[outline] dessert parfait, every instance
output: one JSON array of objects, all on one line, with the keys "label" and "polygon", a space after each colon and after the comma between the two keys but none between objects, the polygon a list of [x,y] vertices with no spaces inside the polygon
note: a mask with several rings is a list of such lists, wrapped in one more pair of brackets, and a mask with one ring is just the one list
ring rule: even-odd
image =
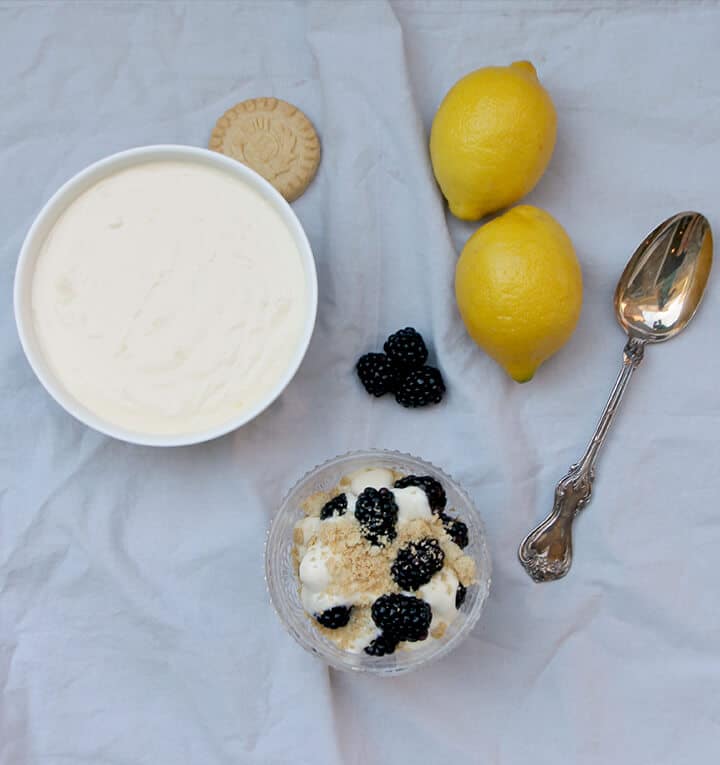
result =
[{"label": "dessert parfait", "polygon": [[377,657],[412,649],[441,639],[463,608],[468,589],[476,582],[476,560],[463,552],[469,542],[468,527],[448,509],[445,488],[434,476],[401,474],[397,470],[370,466],[345,475],[334,489],[315,493],[302,503],[303,516],[294,526],[292,554],[302,605],[314,628],[343,651]]}]

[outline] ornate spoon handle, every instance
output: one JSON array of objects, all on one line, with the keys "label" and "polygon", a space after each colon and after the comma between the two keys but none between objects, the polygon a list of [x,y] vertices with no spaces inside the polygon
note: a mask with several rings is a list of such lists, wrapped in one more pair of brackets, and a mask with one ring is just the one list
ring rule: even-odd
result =
[{"label": "ornate spoon handle", "polygon": [[572,466],[569,471],[556,486],[553,509],[548,517],[524,539],[519,549],[520,561],[530,576],[537,582],[551,581],[565,576],[569,570],[572,562],[572,523],[577,514],[590,500],[596,459],[633,373],[643,358],[645,341],[631,337],[625,347],[622,367],[593,436],[581,460]]}]

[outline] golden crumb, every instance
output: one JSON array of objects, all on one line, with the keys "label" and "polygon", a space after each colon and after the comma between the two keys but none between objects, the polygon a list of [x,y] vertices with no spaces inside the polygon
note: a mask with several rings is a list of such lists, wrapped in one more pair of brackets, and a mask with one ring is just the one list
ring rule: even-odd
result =
[{"label": "golden crumb", "polygon": [[301,508],[306,516],[313,517],[319,517],[322,507],[334,496],[339,492],[318,492],[305,499],[301,506]]},{"label": "golden crumb", "polygon": [[444,635],[448,625],[444,622],[439,622],[431,631],[431,636],[435,639],[441,639]]},{"label": "golden crumb", "polygon": [[319,535],[320,543],[327,546],[333,554],[328,566],[331,578],[330,594],[346,597],[353,602],[363,605],[371,605],[374,600],[385,592],[399,591],[390,574],[390,568],[395,556],[395,546],[389,545],[384,547],[372,545],[362,536],[359,525],[352,516],[346,515],[337,520],[322,525]]},{"label": "golden crumb", "polygon": [[474,559],[466,555],[463,555],[452,562],[452,566],[459,581],[466,587],[472,584],[476,581],[476,565]]}]

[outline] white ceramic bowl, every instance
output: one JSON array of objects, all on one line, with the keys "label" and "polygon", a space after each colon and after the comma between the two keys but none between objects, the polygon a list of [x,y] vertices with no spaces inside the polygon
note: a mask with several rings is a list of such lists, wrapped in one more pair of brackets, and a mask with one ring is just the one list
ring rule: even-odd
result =
[{"label": "white ceramic bowl", "polygon": [[[468,636],[479,619],[489,593],[491,581],[491,561],[482,522],[470,498],[458,483],[437,467],[416,457],[395,451],[369,450],[355,452],[336,457],[313,469],[295,484],[281,504],[271,523],[266,542],[265,559],[265,575],[270,598],[282,622],[288,631],[303,648],[337,669],[386,676],[401,674],[420,668],[449,654]],[[367,467],[390,468],[404,474],[431,475],[442,483],[448,497],[448,511],[467,524],[470,542],[463,552],[475,560],[477,568],[477,583],[468,588],[466,599],[458,616],[441,639],[428,641],[411,651],[396,652],[383,657],[371,657],[363,653],[355,654],[343,651],[317,631],[302,606],[299,594],[299,585],[291,555],[294,525],[303,515],[300,506],[305,499],[319,491],[330,491],[346,474]]]},{"label": "white ceramic bowl", "polygon": [[[49,394],[69,413],[89,427],[108,435],[132,443],[156,446],[179,446],[207,441],[232,431],[255,418],[275,400],[292,380],[307,350],[314,328],[317,310],[317,277],[313,254],[304,230],[290,206],[271,184],[254,171],[238,162],[221,154],[197,147],[174,145],[156,145],[136,148],[117,153],[92,164],[67,181],[46,203],[30,228],[23,243],[17,266],[14,289],[14,303],[16,323],[23,350],[34,372]],[[306,280],[307,303],[304,327],[293,356],[283,377],[254,407],[212,429],[179,434],[163,435],[126,430],[97,416],[65,390],[47,364],[35,333],[31,305],[33,276],[36,262],[46,237],[64,210],[81,194],[100,180],[122,169],[139,164],[158,160],[176,160],[196,162],[215,167],[238,177],[261,194],[279,214],[292,236],[300,253]]]}]

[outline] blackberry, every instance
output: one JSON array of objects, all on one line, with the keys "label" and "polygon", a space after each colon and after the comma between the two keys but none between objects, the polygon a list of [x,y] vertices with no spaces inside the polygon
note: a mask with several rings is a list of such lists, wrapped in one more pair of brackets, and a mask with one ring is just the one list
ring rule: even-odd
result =
[{"label": "blackberry", "polygon": [[394,652],[397,645],[397,640],[387,636],[385,634],[381,634],[376,638],[367,646],[364,649],[365,653],[371,656],[380,657]]},{"label": "blackberry", "polygon": [[367,353],[360,358],[356,365],[357,374],[366,391],[374,396],[379,397],[396,390],[398,371],[387,356],[382,353]]},{"label": "blackberry", "polygon": [[430,624],[432,619],[432,611],[430,605],[417,597],[394,593],[381,596],[372,605],[371,612],[374,623],[383,631],[384,636],[395,640],[416,642],[427,638]]},{"label": "blackberry", "polygon": [[404,488],[414,486],[422,488],[427,496],[431,509],[435,512],[441,511],[445,508],[447,501],[445,491],[440,482],[430,476],[420,476],[410,475],[397,480],[394,485],[395,488]]},{"label": "blackberry", "polygon": [[418,369],[424,365],[428,357],[428,350],[422,337],[414,328],[408,327],[398,331],[390,336],[384,344],[385,353],[396,366],[404,370]]},{"label": "blackberry", "polygon": [[443,512],[439,514],[442,520],[445,531],[451,538],[456,545],[462,549],[466,547],[469,543],[469,538],[467,525],[463,522],[450,516]]},{"label": "blackberry", "polygon": [[315,619],[323,626],[329,629],[337,629],[347,625],[350,618],[352,607],[340,606],[336,606],[315,615]]},{"label": "blackberry", "polygon": [[410,542],[398,551],[396,558],[391,567],[391,574],[394,580],[403,590],[416,590],[423,585],[428,583],[434,574],[442,569],[445,556],[436,539],[427,537],[419,541]]},{"label": "blackberry", "polygon": [[426,366],[420,369],[412,371],[402,380],[398,386],[395,396],[397,402],[407,408],[423,407],[441,401],[446,390],[441,373],[436,367]]},{"label": "blackberry", "polygon": [[340,517],[345,514],[348,506],[347,497],[344,493],[335,497],[326,503],[322,508],[320,512],[320,519],[325,520],[334,516]]},{"label": "blackberry", "polygon": [[459,583],[457,588],[455,600],[455,606],[458,611],[465,601],[467,593],[466,587],[461,583]]},{"label": "blackberry", "polygon": [[382,545],[387,541],[392,541],[397,535],[396,527],[398,508],[392,492],[385,488],[378,490],[368,486],[357,498],[355,509],[355,516],[360,525],[363,536],[374,545]]}]

